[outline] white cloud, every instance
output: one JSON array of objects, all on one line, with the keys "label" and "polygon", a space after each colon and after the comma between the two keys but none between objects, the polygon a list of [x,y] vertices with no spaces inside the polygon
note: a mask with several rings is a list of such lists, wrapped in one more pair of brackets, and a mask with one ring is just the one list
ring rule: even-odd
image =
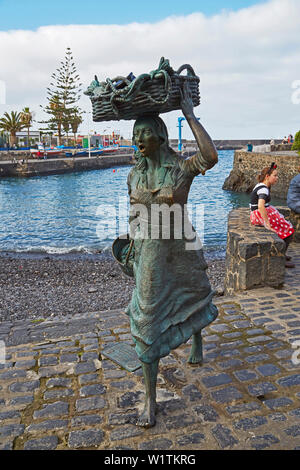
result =
[{"label": "white cloud", "polygon": [[[18,31],[0,32],[0,80],[5,80],[7,106],[0,106],[0,112],[29,106],[39,113],[39,104],[46,104],[46,88],[50,82],[50,77],[64,57],[66,47],[71,47],[81,80],[85,89],[96,74],[100,80],[119,75],[126,75],[131,71],[136,75],[155,69],[161,56],[168,58],[175,69],[184,63],[190,63],[200,77],[201,106],[195,110],[213,138],[262,138],[281,137],[300,128],[300,106],[292,103],[292,83],[300,78],[300,0],[272,0],[267,3],[233,12],[223,12],[212,17],[206,17],[201,13],[195,13],[187,16],[171,17],[156,23],[134,23],[127,25],[74,25],[41,27],[35,31]],[[163,116],[170,130],[170,137],[177,137],[177,117],[180,113],[174,112]],[[123,129],[127,138],[133,123],[121,121],[107,124],[117,129]],[[80,104],[85,110],[90,110],[89,98],[83,96]],[[106,123],[94,123],[93,128],[100,131],[107,127]],[[185,124],[182,137],[192,137]]]}]

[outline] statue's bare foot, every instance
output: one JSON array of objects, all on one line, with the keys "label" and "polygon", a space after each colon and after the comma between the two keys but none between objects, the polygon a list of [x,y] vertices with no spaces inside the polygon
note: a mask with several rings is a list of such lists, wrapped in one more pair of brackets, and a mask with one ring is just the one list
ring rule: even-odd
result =
[{"label": "statue's bare foot", "polygon": [[188,363],[193,364],[202,364],[203,360],[202,345],[201,333],[197,335],[193,335],[193,339],[192,346],[190,354],[188,361]]},{"label": "statue's bare foot", "polygon": [[143,412],[138,419],[136,425],[139,426],[147,428],[153,427],[156,423],[155,413],[156,411],[156,403],[150,402],[149,402],[145,404],[145,407]]}]

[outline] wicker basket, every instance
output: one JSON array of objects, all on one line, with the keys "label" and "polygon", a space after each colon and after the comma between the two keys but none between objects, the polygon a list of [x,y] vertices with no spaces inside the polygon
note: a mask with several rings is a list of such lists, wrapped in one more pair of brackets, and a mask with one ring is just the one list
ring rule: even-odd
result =
[{"label": "wicker basket", "polygon": [[[164,113],[181,108],[181,91],[185,82],[187,83],[194,106],[200,105],[199,84],[199,77],[196,76],[192,67],[188,64],[182,65],[176,72],[171,68],[168,60],[162,58],[158,69],[148,74],[143,74],[136,78],[132,77],[117,77],[112,80],[108,79],[104,82],[99,83],[97,77],[90,85],[85,93],[91,98],[93,113],[93,121],[97,122],[115,120],[129,120],[136,119],[142,115],[147,115]],[[186,69],[187,75],[180,74]]]}]

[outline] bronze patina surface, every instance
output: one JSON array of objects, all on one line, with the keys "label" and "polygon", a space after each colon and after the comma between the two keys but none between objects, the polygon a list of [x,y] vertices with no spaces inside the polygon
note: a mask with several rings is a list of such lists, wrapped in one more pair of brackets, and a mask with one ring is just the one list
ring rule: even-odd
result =
[{"label": "bronze patina surface", "polygon": [[141,362],[140,362],[136,353],[133,347],[126,343],[121,342],[105,348],[101,353],[103,355],[115,362],[119,365],[124,368],[128,371],[133,372],[141,367]]}]

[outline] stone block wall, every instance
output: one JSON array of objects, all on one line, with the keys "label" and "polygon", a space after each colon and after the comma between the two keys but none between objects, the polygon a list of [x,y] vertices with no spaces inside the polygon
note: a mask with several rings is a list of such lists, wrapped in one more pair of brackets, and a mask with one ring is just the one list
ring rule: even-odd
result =
[{"label": "stone block wall", "polygon": [[231,210],[228,219],[227,247],[226,254],[226,270],[224,286],[225,295],[230,295],[236,292],[265,286],[280,287],[284,284],[285,266],[285,243],[274,233],[269,231],[263,227],[253,226],[250,222],[249,213],[249,209],[245,208]]},{"label": "stone block wall", "polygon": [[272,195],[281,198],[286,198],[291,179],[299,173],[300,163],[300,156],[295,152],[288,152],[285,154],[280,155],[272,153],[259,153],[236,150],[234,157],[233,168],[230,174],[226,179],[223,185],[223,189],[232,190],[232,191],[249,193],[257,183],[257,176],[264,167],[269,167],[274,160],[277,164],[279,177],[277,184],[272,187]]}]

